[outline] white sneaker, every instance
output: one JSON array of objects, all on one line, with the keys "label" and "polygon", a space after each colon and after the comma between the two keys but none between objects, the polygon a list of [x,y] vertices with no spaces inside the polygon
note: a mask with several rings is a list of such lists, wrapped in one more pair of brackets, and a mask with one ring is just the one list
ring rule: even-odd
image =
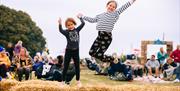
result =
[{"label": "white sneaker", "polygon": [[63,86],[61,87],[65,86],[65,82],[63,80],[61,83],[60,81],[60,86]]},{"label": "white sneaker", "polygon": [[13,79],[13,77],[9,72],[5,73],[7,74],[8,79]]},{"label": "white sneaker", "polygon": [[141,81],[144,79],[141,77],[137,77],[135,78],[134,79],[134,80]]},{"label": "white sneaker", "polygon": [[77,81],[77,85],[78,87],[82,87],[82,85],[80,81]]},{"label": "white sneaker", "polygon": [[160,78],[163,78],[163,74],[160,74]]},{"label": "white sneaker", "polygon": [[180,82],[180,80],[178,79],[176,79],[172,82],[176,83]]}]

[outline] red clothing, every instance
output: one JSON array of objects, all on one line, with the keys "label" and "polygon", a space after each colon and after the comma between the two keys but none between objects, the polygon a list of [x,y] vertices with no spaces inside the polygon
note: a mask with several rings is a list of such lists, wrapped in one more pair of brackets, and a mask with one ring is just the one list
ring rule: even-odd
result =
[{"label": "red clothing", "polygon": [[169,56],[174,59],[174,62],[180,63],[180,50],[176,49],[177,50],[173,51],[171,55]]}]

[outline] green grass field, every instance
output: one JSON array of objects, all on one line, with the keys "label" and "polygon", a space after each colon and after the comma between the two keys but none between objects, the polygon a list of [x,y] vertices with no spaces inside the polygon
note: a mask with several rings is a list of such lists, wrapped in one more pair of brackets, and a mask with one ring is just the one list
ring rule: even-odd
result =
[{"label": "green grass field", "polygon": [[[129,81],[131,82],[125,81],[114,81],[109,79],[108,76],[99,75],[95,75],[95,72],[94,71],[86,70],[81,70],[81,80],[82,84],[86,86],[86,85],[90,85],[94,86],[99,85],[103,85],[116,86],[128,84],[141,85],[151,85],[149,84],[154,85],[161,85],[172,86],[170,85],[175,86],[180,86],[180,83],[160,83],[162,84],[158,83],[157,84],[147,83],[135,81]],[[72,82],[72,85],[75,85],[75,77]]]},{"label": "green grass field", "polygon": [[180,91],[180,83],[167,83],[155,84],[142,82],[134,81],[129,82],[127,81],[113,81],[108,79],[108,76],[97,75],[96,76],[94,71],[91,71],[86,69],[82,69],[81,72],[81,77],[82,87],[78,88],[76,84],[75,77],[73,79],[70,85],[71,86],[62,86],[59,82],[55,81],[53,81],[37,80],[32,74],[32,79],[27,81],[23,80],[22,82],[17,82],[19,81],[9,79],[1,81],[0,84],[0,91]]}]

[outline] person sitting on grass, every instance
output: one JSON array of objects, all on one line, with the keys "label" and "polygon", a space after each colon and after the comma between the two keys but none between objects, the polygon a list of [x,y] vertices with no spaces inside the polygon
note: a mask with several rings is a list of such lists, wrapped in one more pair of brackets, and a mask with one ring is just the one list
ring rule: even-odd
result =
[{"label": "person sitting on grass", "polygon": [[139,64],[137,60],[127,60],[124,62],[126,65],[130,65],[131,66],[134,78],[139,78],[143,77],[143,67],[144,66],[140,65],[140,62]]},{"label": "person sitting on grass", "polygon": [[43,60],[41,60],[37,57],[39,56],[34,56],[33,62],[34,62],[32,67],[34,72],[35,71],[36,71],[38,67],[39,67],[43,65]]},{"label": "person sitting on grass", "polygon": [[146,63],[146,67],[148,68],[148,72],[150,76],[152,76],[154,71],[155,73],[155,77],[159,77],[159,69],[160,65],[158,61],[158,60],[155,59],[155,55],[151,55],[151,59],[147,61],[149,62]]},{"label": "person sitting on grass", "polygon": [[88,68],[93,71],[95,71],[99,74],[100,73],[100,69],[98,64],[97,64],[95,59],[92,57],[90,58],[92,59],[85,58],[86,63]]},{"label": "person sitting on grass", "polygon": [[133,80],[131,67],[132,66],[121,63],[121,61],[117,58],[117,54],[113,54],[114,59],[113,63],[112,61],[108,70],[108,73],[110,77],[110,79],[114,80],[125,81],[129,81]]},{"label": "person sitting on grass", "polygon": [[16,59],[16,62],[15,62],[17,66],[17,72],[19,81],[22,81],[23,74],[25,74],[25,80],[28,80],[29,78],[30,73],[32,68],[32,61],[30,55],[28,53],[27,49],[23,47],[20,49],[19,57],[17,61]]},{"label": "person sitting on grass", "polygon": [[[45,79],[55,81],[62,82],[62,73],[63,67],[62,66],[63,60],[63,56],[61,55],[59,55],[56,60],[55,64],[53,65],[52,66],[50,70],[50,73],[53,74],[49,77]],[[65,80],[65,84],[69,85],[71,81],[75,75],[75,70],[74,63],[71,58],[71,61],[67,71],[67,76]]]},{"label": "person sitting on grass", "polygon": [[162,79],[170,81],[174,80],[173,75],[175,68],[176,70],[177,65],[173,60],[172,58],[167,58],[167,62],[163,65],[162,70],[163,70],[163,74],[164,78]]},{"label": "person sitting on grass", "polygon": [[51,64],[49,59],[48,56],[44,56],[43,59],[43,64],[38,67],[37,68],[35,72],[36,75],[38,79],[45,78],[45,79],[53,75],[51,71],[50,73],[51,68],[53,64]]},{"label": "person sitting on grass", "polygon": [[6,77],[11,78],[11,76],[8,71],[9,67],[10,67],[11,63],[8,56],[7,56],[4,48],[2,47],[0,47],[0,77],[4,78],[8,78]]}]

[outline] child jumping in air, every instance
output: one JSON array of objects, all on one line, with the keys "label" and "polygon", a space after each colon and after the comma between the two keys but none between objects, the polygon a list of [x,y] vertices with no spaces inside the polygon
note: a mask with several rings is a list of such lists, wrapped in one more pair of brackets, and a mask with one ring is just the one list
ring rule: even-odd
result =
[{"label": "child jumping in air", "polygon": [[104,54],[108,48],[111,43],[112,39],[112,33],[111,33],[114,27],[114,25],[117,21],[119,17],[120,14],[125,10],[132,4],[137,0],[132,0],[128,2],[120,8],[116,9],[117,7],[117,2],[113,0],[110,0],[107,4],[106,6],[107,10],[107,11],[98,15],[94,18],[89,18],[91,17],[84,16],[81,14],[79,14],[79,17],[83,17],[81,18],[91,23],[97,23],[96,28],[98,31],[98,35],[96,39],[90,49],[89,53],[91,56],[96,58],[99,59],[104,62],[108,62],[114,59],[112,56],[110,56],[104,55]]},{"label": "child jumping in air", "polygon": [[80,38],[79,33],[81,29],[82,29],[85,24],[85,23],[82,18],[81,19],[78,15],[77,17],[80,19],[81,23],[76,29],[75,27],[76,23],[74,19],[73,18],[69,18],[65,21],[65,25],[67,29],[63,30],[62,27],[62,23],[61,19],[58,20],[59,24],[59,29],[60,33],[61,33],[65,36],[67,40],[67,44],[65,53],[64,66],[62,80],[62,84],[64,84],[64,80],[65,81],[68,68],[69,64],[71,60],[72,59],[73,59],[75,67],[76,75],[77,84],[80,88],[81,84],[80,79],[80,65],[79,61],[80,63],[79,50],[79,36]]}]

